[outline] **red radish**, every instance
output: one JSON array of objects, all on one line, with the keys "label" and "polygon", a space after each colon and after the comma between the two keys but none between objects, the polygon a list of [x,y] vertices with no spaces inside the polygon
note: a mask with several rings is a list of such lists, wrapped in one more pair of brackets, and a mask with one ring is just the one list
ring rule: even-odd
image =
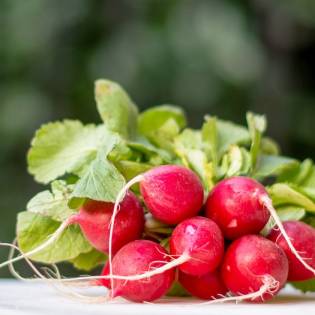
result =
[{"label": "red radish", "polygon": [[[307,262],[311,266],[315,269],[315,229],[308,225],[302,222],[296,221],[287,221],[283,223],[284,228],[292,243],[294,247]],[[314,273],[304,267],[299,260],[298,260],[289,247],[286,241],[278,229],[273,229],[269,235],[268,238],[277,244],[283,249],[286,254],[288,258],[289,264],[289,273],[288,280],[293,281],[299,281],[308,280],[314,277]]]},{"label": "red radish", "polygon": [[215,222],[207,218],[198,216],[186,220],[177,225],[171,236],[170,243],[170,252],[172,256],[177,257],[186,254],[190,258],[185,262],[178,267],[181,271],[191,275],[203,275],[213,271],[218,267],[222,259],[224,251],[224,239],[221,231]]},{"label": "red radish", "polygon": [[143,178],[140,183],[140,190],[146,205],[155,218],[167,224],[177,224],[185,219],[196,215],[200,210],[203,203],[204,193],[202,184],[197,175],[193,172],[185,167],[174,165],[166,165],[151,169],[143,175]]},{"label": "red radish", "polygon": [[236,295],[240,295],[239,299],[244,300],[251,300],[257,302],[263,301],[271,298],[283,287],[286,282],[288,274],[288,260],[283,250],[273,242],[261,236],[255,235],[246,235],[233,242],[227,250],[222,267],[222,279],[229,290]]},{"label": "red radish", "polygon": [[[160,245],[154,242],[146,240],[138,240],[130,243],[121,248],[114,257],[112,263],[112,270],[116,277],[113,281],[111,286],[113,297],[121,296],[129,300],[137,302],[149,301],[153,301],[165,295],[168,290],[171,286],[174,280],[175,274],[174,268],[152,276],[146,277],[137,277],[139,276],[160,267],[169,262],[169,256],[164,248]],[[102,272],[106,275],[109,270],[105,268]],[[125,280],[129,277],[132,279],[133,275],[135,280]],[[110,283],[104,282],[105,286],[108,287]],[[122,279],[116,279],[120,277]]]},{"label": "red radish", "polygon": [[[125,269],[115,269],[114,265],[119,263],[119,253],[131,244],[141,244],[141,241],[135,241],[126,245],[114,256],[113,260],[109,259],[102,272],[102,276],[95,276],[67,279],[63,280],[63,282],[94,280],[102,280],[98,282],[109,288],[114,288],[116,280],[132,281],[146,279],[153,276],[159,275],[178,266],[181,271],[194,275],[203,275],[213,271],[218,267],[222,259],[224,251],[224,241],[222,233],[216,223],[209,219],[204,217],[193,217],[182,222],[173,231],[170,242],[170,249],[173,260],[164,260],[162,264],[155,264],[154,269],[150,270],[147,268],[142,273],[130,274],[124,272]],[[142,241],[151,244],[157,244],[151,241]],[[165,256],[164,248],[163,252]]]},{"label": "red radish", "polygon": [[[109,236],[110,222],[113,210],[113,203],[94,201],[91,200],[86,203],[81,208],[78,214],[74,216],[72,222],[79,224],[84,234],[90,243],[97,249],[102,252],[108,253]],[[117,222],[116,222],[114,234],[112,241],[112,250],[114,253],[127,243],[141,237],[144,225],[144,215],[143,210],[138,200],[134,194],[129,191],[120,205],[120,209],[116,217]]]},{"label": "red radish", "polygon": [[[150,211],[156,218],[165,223],[174,224],[178,223],[185,219],[196,215],[200,210],[203,204],[204,193],[202,184],[197,175],[190,170],[184,167],[175,165],[162,165],[154,168],[143,174],[138,175],[127,183],[117,196],[110,224],[109,243],[109,269],[110,278],[113,274],[112,269],[112,243],[115,220],[118,210],[119,204],[124,197],[129,188],[136,183],[140,182],[140,190],[144,200]],[[189,259],[188,255],[185,253],[170,264],[168,264],[168,268],[181,264]]]},{"label": "red radish", "polygon": [[251,233],[255,234],[260,232],[269,219],[270,215],[279,229],[288,246],[298,261],[315,276],[315,268],[310,265],[307,260],[303,258],[295,248],[286,232],[267,192],[261,184],[251,178],[243,177],[232,177],[217,184],[208,197],[206,205],[206,216],[212,218],[221,228],[226,238],[233,239]]},{"label": "red radish", "polygon": [[209,195],[206,204],[206,216],[214,220],[221,228],[226,238],[233,240],[243,235],[259,233],[268,222],[270,215],[269,211],[264,205],[261,199],[261,196],[268,196],[266,190],[261,184],[250,178],[244,177],[233,177],[224,180],[217,184]]},{"label": "red radish", "polygon": [[218,271],[214,271],[216,272],[206,274],[202,276],[192,276],[182,272],[179,273],[179,281],[184,288],[192,295],[201,299],[206,299],[206,300],[219,298],[225,295],[228,291],[224,284]]},{"label": "red radish", "polygon": [[[61,224],[59,228],[55,232],[47,241],[34,249],[17,257],[0,264],[0,268],[20,260],[31,256],[39,252],[55,242],[69,225],[75,224],[79,224],[88,241],[97,249],[106,253],[109,251],[110,222],[114,208],[114,204],[105,202],[89,200],[83,206],[78,213],[74,214]],[[140,238],[144,227],[144,212],[137,198],[132,192],[128,192],[121,203],[119,212],[116,215],[116,227],[111,240],[112,251],[116,252],[118,250],[127,243],[133,240]]]}]

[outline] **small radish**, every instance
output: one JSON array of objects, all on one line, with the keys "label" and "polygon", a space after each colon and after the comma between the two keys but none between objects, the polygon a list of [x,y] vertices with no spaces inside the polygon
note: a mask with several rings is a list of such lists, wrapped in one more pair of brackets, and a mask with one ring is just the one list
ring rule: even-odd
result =
[{"label": "small radish", "polygon": [[263,186],[253,179],[246,177],[233,177],[224,180],[217,184],[210,193],[206,205],[206,216],[214,220],[221,228],[225,237],[232,240],[246,234],[256,234],[260,232],[267,222],[271,214],[272,218],[296,259],[308,270],[315,276],[315,268],[309,264],[308,260],[303,258],[295,248],[286,232],[267,192]]},{"label": "small radish", "polygon": [[140,183],[140,190],[146,205],[155,218],[167,224],[177,224],[185,219],[196,215],[200,210],[203,204],[204,192],[202,184],[197,175],[190,170],[184,167],[175,165],[166,165],[164,166],[156,167],[143,174],[143,178]]},{"label": "small radish", "polygon": [[[114,207],[115,204],[104,202],[89,200],[81,207],[78,213],[71,216],[65,221],[60,226],[48,240],[34,249],[17,257],[0,264],[0,268],[40,252],[47,247],[55,242],[69,225],[75,224],[79,224],[87,240],[98,250],[107,253],[109,250],[108,244],[109,246],[110,223]],[[121,203],[119,212],[117,213],[116,218],[115,230],[111,239],[111,243],[112,251],[115,252],[128,242],[140,238],[142,234],[144,226],[144,212],[137,198],[132,192],[128,192]]]},{"label": "small radish", "polygon": [[[309,265],[315,268],[315,229],[308,225],[302,222],[296,221],[287,221],[283,223],[284,228],[292,243],[295,249],[299,252],[303,259],[307,261]],[[273,229],[269,235],[268,238],[277,244],[283,249],[286,254],[288,258],[289,264],[289,273],[288,280],[293,281],[299,281],[308,280],[314,278],[314,273],[304,267],[299,260],[298,260],[289,247],[286,241],[283,237],[278,229]]]},{"label": "small radish", "polygon": [[243,235],[259,233],[268,222],[270,215],[269,211],[264,205],[261,199],[261,196],[268,195],[265,189],[261,184],[250,178],[244,177],[231,177],[233,178],[226,179],[217,184],[209,195],[206,204],[206,216],[214,220],[221,228],[226,238],[233,240]]},{"label": "small radish", "polygon": [[171,236],[170,243],[170,252],[172,256],[177,257],[181,256],[185,254],[190,258],[184,263],[179,266],[180,270],[188,274],[197,276],[206,274],[215,270],[222,260],[224,252],[224,239],[221,230],[215,222],[207,218],[198,216],[186,220],[177,225]]},{"label": "small radish", "polygon": [[[169,256],[164,248],[160,245],[154,242],[146,240],[138,240],[130,243],[121,248],[114,257],[112,261],[112,269],[116,278],[112,280],[112,285],[106,281],[101,283],[107,287],[112,287],[112,297],[120,296],[135,302],[153,301],[165,295],[173,283],[175,275],[175,270],[173,268],[152,276],[140,277],[139,276],[162,266],[169,262]],[[107,275],[110,269],[105,267],[103,270],[103,275]],[[125,280],[129,278],[135,280]]]},{"label": "small radish", "polygon": [[[81,208],[78,214],[73,217],[72,222],[80,225],[81,229],[88,240],[95,248],[104,253],[108,253],[109,248],[108,247],[109,237],[110,221],[113,210],[113,203],[94,201],[88,201]],[[144,227],[144,215],[143,210],[138,200],[134,194],[129,191],[120,206],[120,209],[116,217],[117,222],[116,222],[114,234],[112,241],[112,251],[115,253],[123,246],[131,241],[140,238]]]},{"label": "small radish", "polygon": [[205,299],[207,300],[219,298],[225,295],[228,291],[222,280],[219,271],[214,271],[216,272],[206,274],[202,276],[192,276],[182,272],[179,273],[179,281],[184,288],[188,292],[192,295],[201,299]]},{"label": "small radish", "polygon": [[221,271],[223,281],[229,290],[240,297],[235,297],[234,300],[249,300],[259,302],[272,298],[285,284],[288,276],[288,260],[283,250],[273,242],[261,236],[255,235],[246,235],[233,242],[228,249],[225,256]]}]

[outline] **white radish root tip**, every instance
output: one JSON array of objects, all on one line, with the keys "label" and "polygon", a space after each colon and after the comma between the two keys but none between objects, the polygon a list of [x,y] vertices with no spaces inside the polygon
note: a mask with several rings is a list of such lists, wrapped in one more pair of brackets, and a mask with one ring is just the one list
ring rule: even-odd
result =
[{"label": "white radish root tip", "polygon": [[166,271],[174,268],[190,260],[190,256],[189,255],[184,253],[184,254],[177,258],[169,262],[168,262],[164,265],[155,269],[147,271],[147,272],[140,274],[126,276],[111,274],[113,275],[99,276],[89,276],[73,278],[71,278],[61,279],[57,281],[66,282],[70,282],[91,280],[98,280],[105,279],[133,281],[142,280],[162,273]]},{"label": "white radish root tip", "polygon": [[264,295],[267,294],[274,296],[278,291],[279,289],[279,282],[269,275],[264,275],[262,281],[263,283],[259,290],[251,293],[245,294],[241,294],[237,296],[232,296],[228,295],[221,298],[216,299],[209,301],[201,303],[200,302],[201,305],[214,304],[229,302],[233,302],[237,303],[242,301],[249,300],[253,301],[259,298],[263,301],[264,299]]},{"label": "white radish root tip", "polygon": [[307,258],[303,258],[296,249],[292,243],[291,239],[290,238],[286,232],[284,227],[277,213],[272,204],[272,200],[267,196],[265,196],[261,198],[261,200],[262,204],[267,208],[275,223],[281,233],[281,234],[287,243],[290,249],[294,255],[298,260],[306,269],[310,271],[315,275],[315,269],[305,261],[309,259]]},{"label": "white radish root tip", "polygon": [[[34,272],[38,278],[26,278],[20,275],[15,269],[12,262],[9,263],[9,269],[12,275],[18,279],[24,281],[43,281],[50,285],[53,285],[56,290],[64,296],[87,303],[100,303],[107,302],[110,298],[107,296],[89,296],[83,295],[63,285],[57,283],[61,280],[61,276],[58,268],[55,264],[51,264],[54,271],[47,267],[44,267],[46,276],[41,273],[37,267],[26,257],[25,258],[26,262]],[[7,258],[11,261],[14,255],[15,250],[22,253],[20,249],[16,245],[16,240],[14,240],[12,244],[6,243],[1,243],[2,246],[10,247],[9,257]],[[90,287],[90,283],[86,283]]]}]

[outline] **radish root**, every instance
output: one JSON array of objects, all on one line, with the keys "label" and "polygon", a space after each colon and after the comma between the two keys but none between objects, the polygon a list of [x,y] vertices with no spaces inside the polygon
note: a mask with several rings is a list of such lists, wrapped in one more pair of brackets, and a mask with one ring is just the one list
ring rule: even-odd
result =
[{"label": "radish root", "polygon": [[112,279],[113,274],[112,259],[112,243],[113,235],[115,220],[117,214],[119,210],[119,206],[129,189],[130,188],[135,184],[141,182],[144,178],[145,177],[141,174],[140,174],[131,180],[121,189],[116,198],[115,204],[114,205],[114,209],[111,218],[110,223],[109,240],[109,244],[108,248],[109,248],[108,256],[109,268],[110,283],[113,293],[114,284],[113,277]]},{"label": "radish root", "polygon": [[245,300],[249,300],[253,301],[257,299],[258,298],[262,298],[260,299],[264,300],[264,295],[267,294],[274,295],[278,292],[279,288],[279,282],[269,275],[265,275],[262,280],[263,284],[258,291],[257,291],[250,293],[237,296],[224,296],[224,297],[205,302],[199,304],[201,305],[216,304],[221,303],[230,302],[232,301],[237,303]]},{"label": "radish root", "polygon": [[[47,247],[55,242],[62,234],[66,228],[68,226],[73,222],[74,216],[71,216],[61,224],[58,228],[50,237],[50,238],[40,245],[32,250],[26,253],[24,253],[19,249],[21,253],[21,255],[14,258],[8,260],[0,264],[0,268],[4,267],[11,264],[34,255],[40,252]],[[6,246],[9,244],[5,243],[0,243],[0,246]]]},{"label": "radish root", "polygon": [[[89,296],[83,295],[73,290],[62,285],[57,285],[58,280],[56,281],[55,277],[60,280],[61,276],[58,268],[54,263],[52,266],[55,272],[49,268],[45,266],[45,272],[46,276],[42,274],[36,266],[26,257],[25,258],[26,262],[38,277],[39,278],[26,278],[20,275],[15,269],[12,262],[9,263],[9,269],[12,275],[16,278],[22,281],[26,282],[43,281],[50,285],[52,285],[58,292],[67,297],[77,300],[83,301],[86,303],[100,303],[107,302],[110,298],[107,296]],[[16,246],[16,240],[14,240],[12,244],[6,243],[1,243],[2,246],[10,247],[9,257],[8,258],[10,262],[14,255],[15,249],[21,253],[22,253],[18,246]],[[54,279],[51,278],[53,274]]]},{"label": "radish root", "polygon": [[294,255],[298,260],[306,269],[310,271],[315,275],[315,269],[305,261],[309,259],[307,258],[303,258],[295,248],[290,238],[286,232],[282,223],[277,213],[272,204],[272,200],[267,196],[265,196],[261,198],[261,200],[262,204],[267,208],[271,215],[276,225],[287,243],[290,249]]},{"label": "radish root", "polygon": [[98,280],[105,279],[133,281],[145,279],[162,273],[173,268],[182,264],[190,260],[190,256],[189,255],[184,253],[184,254],[177,258],[169,262],[162,266],[152,270],[150,270],[144,273],[140,274],[126,276],[120,275],[116,275],[114,274],[106,276],[88,276],[73,278],[72,278],[61,279],[57,281],[66,282],[74,282],[79,280],[83,281],[88,280]]}]

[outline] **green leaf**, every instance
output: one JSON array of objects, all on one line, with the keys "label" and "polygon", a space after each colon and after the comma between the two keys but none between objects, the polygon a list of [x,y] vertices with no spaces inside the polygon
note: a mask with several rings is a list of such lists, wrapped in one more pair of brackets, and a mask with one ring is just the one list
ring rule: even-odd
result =
[{"label": "green leaf", "polygon": [[152,168],[152,166],[148,164],[131,161],[119,161],[115,163],[115,165],[117,168],[127,181],[128,181],[140,174],[142,174]]},{"label": "green leaf", "polygon": [[231,146],[227,155],[228,156],[228,160],[229,166],[226,172],[226,176],[229,177],[235,176],[240,174],[243,164],[243,155],[241,149],[236,145],[231,145]]},{"label": "green leaf", "polygon": [[266,155],[279,155],[280,153],[280,148],[278,144],[272,139],[268,137],[263,137],[261,141],[261,152]]},{"label": "green leaf", "polygon": [[214,169],[216,170],[219,161],[218,160],[218,139],[217,122],[216,118],[208,116],[206,119],[205,123],[203,124],[201,134],[202,132],[202,140],[204,145],[204,149],[207,155],[208,159],[212,160]]},{"label": "green leaf", "polygon": [[313,170],[313,164],[312,160],[308,159],[307,159],[302,162],[294,167],[288,169],[282,172],[278,178],[277,182],[284,182],[293,183],[297,185],[301,185],[302,184],[308,186],[311,184],[310,186],[314,186],[315,188],[315,175],[314,177],[312,176]]},{"label": "green leaf", "polygon": [[149,162],[156,161],[156,165],[168,163],[170,164],[173,162],[172,157],[169,152],[154,146],[144,138],[137,138],[136,141],[129,141],[128,144],[132,151],[140,153],[143,157],[143,162]]},{"label": "green leaf", "polygon": [[183,287],[178,281],[174,281],[171,287],[167,293],[166,295],[168,296],[177,297],[186,297],[191,295],[183,288]]},{"label": "green leaf", "polygon": [[68,203],[72,190],[64,181],[58,181],[60,180],[52,182],[51,187],[51,191],[47,190],[39,193],[30,200],[27,205],[27,211],[40,214],[44,216],[48,216],[57,221],[63,221],[76,212],[68,207]]},{"label": "green leaf", "polygon": [[72,196],[82,198],[89,198],[95,200],[111,202],[115,202],[116,198],[118,194],[125,184],[125,179],[120,173],[114,165],[103,157],[99,157],[93,161],[86,172],[75,185],[74,190]]},{"label": "green leaf", "polygon": [[311,212],[315,212],[315,203],[304,195],[289,185],[287,184],[282,183],[278,183],[269,187],[268,191],[275,207],[277,207],[283,205],[295,205],[305,209],[307,211]]},{"label": "green leaf", "polygon": [[199,130],[195,130],[188,128],[186,128],[186,129],[182,131],[182,133],[175,138],[175,145],[177,148],[188,149],[195,149],[202,150],[203,148],[202,134]]},{"label": "green leaf", "polygon": [[108,142],[117,141],[117,137],[113,134],[106,130],[105,126],[100,126],[90,125],[84,126],[78,121],[66,120],[64,121],[45,124],[37,131],[31,144],[31,148],[28,154],[28,168],[30,173],[35,176],[37,181],[45,184],[67,173],[73,173],[79,175],[83,172],[85,167],[94,160],[100,147],[104,146]]},{"label": "green leaf", "polygon": [[304,187],[309,187],[314,188],[315,186],[315,167],[310,159],[306,159],[308,160],[303,161],[301,165],[301,168],[299,176],[297,180],[298,180],[298,184],[302,185]]},{"label": "green leaf", "polygon": [[310,292],[315,292],[315,279],[311,279],[311,280],[295,282],[293,282],[289,283],[295,287],[295,288],[300,290],[305,293]]},{"label": "green leaf", "polygon": [[270,176],[273,175],[278,175],[288,170],[288,169],[292,169],[296,168],[299,164],[300,163],[296,160],[289,158],[281,156],[269,155],[260,155],[257,162],[256,168],[254,172],[254,176],[257,178]]},{"label": "green leaf", "polygon": [[303,208],[295,206],[281,206],[283,207],[279,207],[276,209],[281,221],[286,221],[291,220],[298,221],[302,219],[306,214],[306,212]]},{"label": "green leaf", "polygon": [[107,80],[100,79],[95,82],[95,97],[98,111],[103,121],[109,130],[116,132],[127,138],[133,138],[136,136],[138,111],[136,106],[133,103],[123,88],[118,84],[114,82]]},{"label": "green leaf", "polygon": [[[19,246],[23,252],[28,252],[42,244],[56,231],[60,224],[61,223],[52,219],[32,212],[26,211],[18,214],[17,229],[17,237]],[[75,225],[68,226],[63,233],[55,243],[42,250],[42,251],[31,257],[33,260],[45,263],[57,263],[63,261],[72,259],[83,253],[89,252],[92,248],[85,238],[82,234],[79,226]]]},{"label": "green leaf", "polygon": [[261,146],[261,141],[262,135],[264,132],[266,128],[266,121],[265,116],[261,115],[254,115],[253,113],[249,112],[248,112],[246,116],[248,125],[249,132],[251,137],[251,150],[250,148],[251,159],[252,169],[255,170],[256,165]]},{"label": "green leaf", "polygon": [[175,122],[179,129],[183,129],[186,125],[186,119],[185,114],[181,108],[176,106],[168,105],[162,105],[160,106],[153,107],[143,112],[139,115],[138,122],[138,129],[141,134],[148,137],[152,135],[152,132],[154,132],[161,128],[165,123],[171,119]]},{"label": "green leaf", "polygon": [[185,129],[179,136],[175,138],[174,146],[176,154],[180,157],[183,164],[187,167],[189,167],[195,171],[203,181],[204,185],[207,190],[211,189],[214,184],[213,181],[214,175],[213,164],[209,162],[205,153],[202,149],[203,147],[202,136],[200,131],[189,129]]},{"label": "green leaf", "polygon": [[245,148],[241,147],[242,159],[242,163],[241,174],[247,175],[249,172],[251,168],[251,159],[250,154]]},{"label": "green leaf", "polygon": [[82,253],[78,256],[70,261],[76,269],[88,272],[101,265],[105,263],[107,259],[107,256],[103,253],[100,252],[95,249],[92,249],[92,250],[86,253]]},{"label": "green leaf", "polygon": [[160,128],[153,131],[147,137],[150,141],[152,143],[156,146],[169,152],[172,153],[174,152],[173,139],[179,134],[180,130],[179,126],[175,120],[171,118],[171,119],[167,120]]},{"label": "green leaf", "polygon": [[248,132],[247,129],[242,126],[233,123],[228,121],[218,120],[217,119],[217,123],[218,145],[218,151],[220,156],[221,156],[229,149],[230,145],[241,145],[248,144],[250,140],[250,137]]}]

